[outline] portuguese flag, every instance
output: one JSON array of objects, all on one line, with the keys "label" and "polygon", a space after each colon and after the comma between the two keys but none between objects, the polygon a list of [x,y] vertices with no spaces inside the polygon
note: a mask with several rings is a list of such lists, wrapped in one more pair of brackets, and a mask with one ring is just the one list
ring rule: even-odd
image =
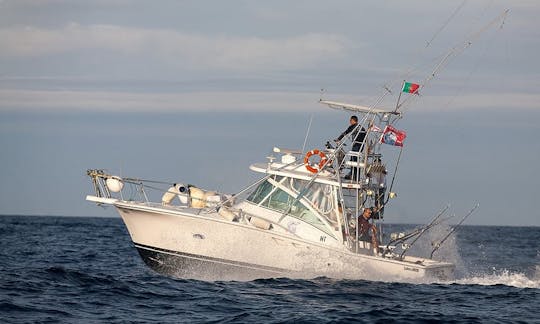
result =
[{"label": "portuguese flag", "polygon": [[418,94],[418,90],[420,86],[419,84],[412,83],[408,82],[404,82],[402,91],[408,93]]}]

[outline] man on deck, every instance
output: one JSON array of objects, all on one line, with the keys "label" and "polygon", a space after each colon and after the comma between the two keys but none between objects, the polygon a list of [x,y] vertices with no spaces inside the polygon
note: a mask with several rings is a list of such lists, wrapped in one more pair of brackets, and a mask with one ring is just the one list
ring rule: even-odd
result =
[{"label": "man on deck", "polygon": [[[374,251],[378,251],[378,247],[377,232],[376,226],[370,223],[369,221],[371,218],[372,212],[372,208],[364,208],[362,215],[358,217],[358,224],[359,228],[358,235],[358,240],[363,241],[371,242],[374,249]],[[371,229],[371,234],[369,233]]]}]

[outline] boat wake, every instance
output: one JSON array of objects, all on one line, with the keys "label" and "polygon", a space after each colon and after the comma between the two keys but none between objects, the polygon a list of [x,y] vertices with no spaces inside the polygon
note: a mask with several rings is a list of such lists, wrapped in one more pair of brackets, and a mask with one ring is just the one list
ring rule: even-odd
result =
[{"label": "boat wake", "polygon": [[[536,271],[532,277],[522,272],[516,272],[504,269],[502,270],[494,270],[490,273],[476,274],[466,276],[452,280],[442,280],[425,278],[421,279],[415,279],[394,277],[379,275],[373,276],[368,270],[361,274],[355,273],[333,273],[327,277],[339,280],[363,280],[393,283],[419,284],[466,285],[495,286],[500,285],[519,288],[525,288],[540,289],[540,265],[536,265]],[[310,278],[301,278],[291,277],[291,279],[312,279],[317,276]]]},{"label": "boat wake", "polygon": [[490,274],[485,274],[475,275],[450,282],[452,283],[466,285],[481,285],[485,286],[502,285],[520,288],[533,288],[540,289],[540,265],[537,264],[535,273],[531,279],[526,274],[519,272],[514,272],[507,270],[495,270]]}]

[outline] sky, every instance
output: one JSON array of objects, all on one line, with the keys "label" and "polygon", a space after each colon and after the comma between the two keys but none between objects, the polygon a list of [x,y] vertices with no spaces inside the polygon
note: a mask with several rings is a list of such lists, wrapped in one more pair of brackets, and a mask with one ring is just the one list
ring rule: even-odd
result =
[{"label": "sky", "polygon": [[[114,216],[114,210],[100,208],[83,200],[93,190],[85,172],[91,168],[103,168],[125,176],[191,183],[234,193],[258,177],[247,168],[252,163],[265,161],[273,146],[301,148],[311,119],[308,147],[316,148],[345,130],[349,115],[317,104],[319,98],[380,107],[394,107],[401,82],[405,79],[425,85],[420,95],[403,107],[404,117],[397,125],[408,134],[396,184],[397,198],[387,210],[387,222],[424,223],[448,203],[458,217],[478,203],[480,207],[466,223],[481,225],[540,226],[540,213],[537,208],[540,155],[540,62],[540,2],[531,0],[499,1],[396,1],[126,1],[0,0],[0,214],[84,216]],[[387,156],[395,156],[395,148],[386,147]],[[510,10],[504,19],[493,20],[506,10]],[[449,59],[439,68],[435,68],[446,54]]]}]

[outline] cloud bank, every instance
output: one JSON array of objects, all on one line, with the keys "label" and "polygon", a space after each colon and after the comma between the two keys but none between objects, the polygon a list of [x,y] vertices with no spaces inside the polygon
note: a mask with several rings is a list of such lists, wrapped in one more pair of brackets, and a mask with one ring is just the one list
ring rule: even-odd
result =
[{"label": "cloud bank", "polygon": [[149,29],[111,25],[93,25],[83,26],[72,22],[61,29],[49,29],[29,26],[23,27],[9,27],[0,29],[0,58],[6,59],[19,58],[32,58],[50,55],[74,54],[86,51],[107,51],[135,57],[143,56],[148,60],[164,60],[172,66],[180,66],[196,69],[257,70],[267,70],[309,67],[322,61],[336,59],[344,56],[351,44],[345,37],[332,34],[314,33],[278,38],[247,37],[220,35],[208,35],[182,32],[177,30],[157,29]]},{"label": "cloud bank", "polygon": [[[316,92],[287,91],[198,91],[179,93],[139,93],[116,91],[37,90],[0,89],[0,112],[20,112],[53,111],[61,112],[72,111],[166,112],[195,111],[267,111],[272,112],[313,111],[322,107],[318,102],[320,94]],[[505,92],[494,94],[475,93],[456,96],[424,96],[410,108],[405,106],[403,111],[441,111],[471,109],[537,109],[540,101],[540,95],[532,94]],[[352,103],[358,103],[358,97],[336,93],[331,93],[326,99]]]}]

